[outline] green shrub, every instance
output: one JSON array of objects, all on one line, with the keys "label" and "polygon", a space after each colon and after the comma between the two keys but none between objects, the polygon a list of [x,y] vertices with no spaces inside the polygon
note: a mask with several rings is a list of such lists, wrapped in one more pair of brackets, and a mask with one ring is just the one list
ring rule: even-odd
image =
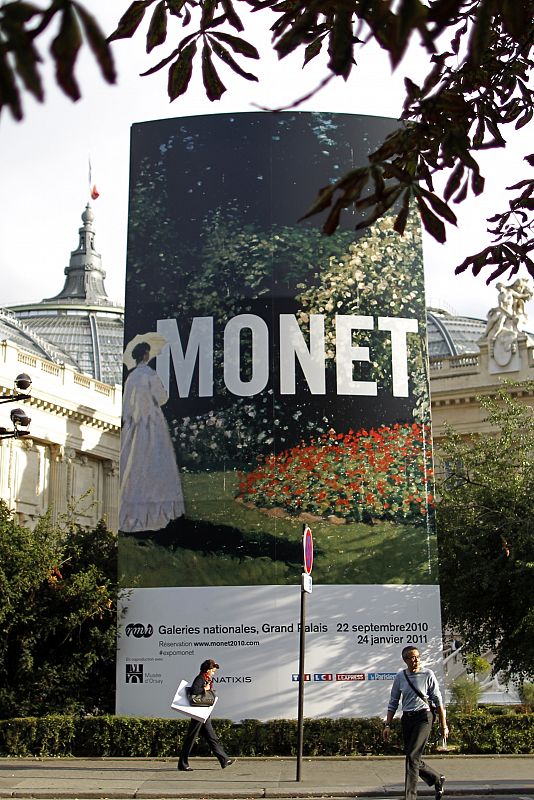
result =
[{"label": "green shrub", "polygon": [[72,753],[76,732],[76,721],[74,717],[62,715],[51,715],[44,717],[18,718],[0,721],[0,752],[5,755],[15,755],[24,757],[53,755],[60,756],[68,755]]},{"label": "green shrub", "polygon": [[457,746],[460,753],[467,754],[532,754],[534,750],[534,716],[525,714],[492,715],[479,711],[472,714],[456,714],[451,718],[453,730],[451,740]]},{"label": "green shrub", "polygon": [[534,683],[526,681],[520,685],[519,689],[519,693],[523,706],[523,710],[527,713],[531,713],[534,707]]},{"label": "green shrub", "polygon": [[451,687],[451,696],[452,702],[458,711],[465,713],[472,713],[478,706],[478,702],[482,693],[482,688],[478,682],[465,676],[461,676],[454,681]]},{"label": "green shrub", "polygon": [[[46,717],[0,720],[0,756],[142,757],[176,758],[188,724],[188,719],[159,719],[107,716],[79,717],[55,715]],[[349,718],[333,719],[305,719],[304,727],[303,752],[305,756],[339,756],[400,754],[402,750],[400,720],[393,721],[389,743],[382,742],[383,721],[377,718]],[[449,713],[451,733],[449,743],[463,754],[500,753],[518,754],[534,752],[534,715],[523,713],[499,715],[478,711],[471,714]],[[213,724],[227,751],[233,755],[244,757],[295,756],[297,745],[297,724],[295,720],[273,720],[266,722],[251,719],[237,723],[224,719],[215,719]],[[193,750],[195,755],[209,755],[208,745],[200,739]],[[429,746],[430,752],[436,748],[434,744]]]}]

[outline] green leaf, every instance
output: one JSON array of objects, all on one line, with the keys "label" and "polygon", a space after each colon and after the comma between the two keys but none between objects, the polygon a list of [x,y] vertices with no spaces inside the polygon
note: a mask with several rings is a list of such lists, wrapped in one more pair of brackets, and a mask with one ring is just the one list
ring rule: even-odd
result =
[{"label": "green leaf", "polygon": [[342,200],[337,200],[323,225],[322,231],[328,235],[332,235],[337,229],[339,225],[341,211],[346,207]]},{"label": "green leaf", "polygon": [[256,48],[251,44],[240,37],[218,31],[210,32],[211,36],[223,42],[231,47],[233,51],[246,57],[255,59],[259,59],[259,54]]},{"label": "green leaf", "polygon": [[479,0],[477,10],[476,17],[472,27],[468,47],[468,62],[471,67],[478,67],[490,45],[493,22],[493,15],[495,0]]},{"label": "green leaf", "polygon": [[336,12],[329,42],[329,51],[330,59],[328,65],[335,75],[340,75],[347,79],[350,73],[353,63],[353,36],[352,11],[338,6]]},{"label": "green leaf", "polygon": [[500,9],[502,16],[504,28],[510,36],[518,41],[522,39],[526,30],[532,27],[532,8],[531,3],[518,0],[503,0],[500,4]]},{"label": "green leaf", "polygon": [[471,182],[472,189],[475,195],[480,195],[484,190],[485,180],[483,176],[479,173],[475,171],[472,175]]},{"label": "green leaf", "polygon": [[213,50],[213,52],[237,74],[250,81],[258,81],[258,78],[254,75],[243,70],[228,51],[217,41],[212,37],[210,37],[210,44]]},{"label": "green leaf", "polygon": [[455,225],[457,224],[457,220],[456,216],[449,206],[436,195],[419,186],[415,191],[416,194],[421,194],[428,202],[436,213],[451,224]]},{"label": "green leaf", "polygon": [[218,100],[226,90],[226,88],[220,79],[218,74],[213,64],[211,56],[211,49],[205,41],[202,52],[202,73],[203,81],[207,96],[210,101]]},{"label": "green leaf", "polygon": [[82,43],[82,38],[80,28],[71,5],[67,5],[64,9],[61,18],[61,23],[59,33],[54,39],[50,47],[56,66],[56,81],[61,88],[72,100],[78,100],[81,95],[74,73],[74,68],[78,53]]},{"label": "green leaf", "polygon": [[403,42],[405,48],[407,45],[411,35],[414,30],[424,31],[424,24],[426,20],[428,11],[427,7],[419,0],[402,0],[397,11],[397,16],[399,19],[399,30],[401,42]]},{"label": "green leaf", "polygon": [[323,38],[319,37],[306,47],[305,51],[303,67],[319,54],[322,48]]},{"label": "green leaf", "polygon": [[456,204],[459,204],[465,200],[467,196],[468,192],[469,181],[468,177],[466,177],[462,186],[454,198],[453,202]]},{"label": "green leaf", "polygon": [[146,39],[146,52],[149,53],[156,47],[165,42],[167,34],[167,16],[165,0],[161,0],[156,6],[152,15]]},{"label": "green leaf", "polygon": [[203,0],[201,4],[202,12],[200,29],[203,31],[210,27],[214,17],[214,13],[217,5],[217,0]]},{"label": "green leaf", "polygon": [[480,115],[477,123],[477,127],[475,133],[473,137],[473,144],[475,147],[479,147],[483,144],[485,129],[485,118],[481,115]]},{"label": "green leaf", "polygon": [[25,19],[16,14],[8,14],[4,21],[3,31],[6,48],[10,50],[15,62],[15,74],[23,83],[26,89],[40,102],[45,98],[41,79],[37,66],[42,61],[34,45],[31,37],[24,27]]},{"label": "green leaf", "polygon": [[112,41],[125,38],[131,38],[137,29],[143,19],[146,9],[155,0],[135,0],[123,15],[120,20],[116,30],[108,37],[108,41]]},{"label": "green leaf", "polygon": [[461,8],[464,4],[464,0],[434,0],[429,9],[428,15],[429,21],[435,22],[441,27],[438,29],[442,30],[449,24],[455,21]]},{"label": "green leaf", "polygon": [[[275,49],[280,57],[278,58],[283,58],[302,44],[306,39],[314,28],[316,23],[316,14],[310,9],[304,9],[298,17],[283,35],[278,40],[275,45]],[[277,32],[275,29],[275,37]]]},{"label": "green leaf", "polygon": [[358,210],[366,206],[371,208],[371,213],[362,221],[355,226],[355,230],[361,230],[367,228],[375,222],[387,212],[396,202],[403,192],[403,187],[397,185],[389,188],[382,196],[380,200],[375,197],[372,202],[361,201],[355,204]]},{"label": "green leaf", "polygon": [[197,47],[196,39],[183,49],[178,58],[170,68],[168,74],[168,95],[171,102],[186,91],[192,75],[193,65],[193,59],[196,53]]},{"label": "green leaf", "polygon": [[453,170],[448,180],[444,190],[444,197],[445,201],[448,201],[459,187],[465,170],[465,165],[460,161]]},{"label": "green leaf", "polygon": [[320,188],[316,199],[307,211],[298,221],[302,221],[314,215],[319,213],[327,208],[331,205],[335,188],[332,184],[325,187]]},{"label": "green leaf", "polygon": [[445,243],[446,239],[445,227],[443,223],[430,209],[419,194],[416,194],[416,199],[420,215],[426,231],[436,240],[441,243]]},{"label": "green leaf", "polygon": [[101,73],[107,82],[113,84],[116,80],[116,74],[113,57],[109,43],[97,22],[96,19],[83,8],[77,1],[74,5],[82,23],[83,32],[100,68]]},{"label": "green leaf", "polygon": [[408,189],[404,193],[403,203],[400,211],[395,220],[394,225],[394,230],[402,235],[404,233],[409,214],[410,208],[410,201],[411,193]]},{"label": "green leaf", "polygon": [[238,31],[243,31],[244,27],[237,13],[231,0],[222,0],[222,6],[224,10],[227,20],[232,27]]},{"label": "green leaf", "polygon": [[22,107],[20,99],[20,95],[16,85],[14,74],[5,57],[0,48],[0,110],[5,106],[9,108],[11,113],[15,120],[20,121],[23,117]]},{"label": "green leaf", "polygon": [[167,0],[167,6],[170,14],[174,16],[180,17],[183,8],[187,0]]},{"label": "green leaf", "polygon": [[26,23],[35,16],[42,14],[42,10],[35,5],[22,1],[18,2],[4,3],[1,8],[3,16],[5,20],[10,20],[16,23]]},{"label": "green leaf", "polygon": [[533,109],[528,109],[523,116],[518,119],[515,125],[515,129],[520,129],[527,125],[531,120],[533,116]]}]

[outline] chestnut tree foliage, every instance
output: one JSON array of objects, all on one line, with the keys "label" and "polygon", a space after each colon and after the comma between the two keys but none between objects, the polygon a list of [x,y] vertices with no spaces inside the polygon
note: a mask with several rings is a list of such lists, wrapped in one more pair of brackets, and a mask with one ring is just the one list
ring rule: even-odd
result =
[{"label": "chestnut tree foliage", "polygon": [[[428,56],[428,72],[420,84],[406,77],[404,109],[398,127],[369,158],[369,163],[350,171],[339,180],[320,189],[306,216],[327,211],[324,231],[329,234],[337,228],[343,210],[354,205],[364,216],[358,227],[366,227],[392,208],[396,214],[395,229],[404,231],[411,202],[415,202],[426,230],[440,243],[446,240],[446,224],[456,224],[454,207],[470,194],[481,195],[486,184],[476,157],[479,151],[506,146],[507,127],[521,128],[532,122],[534,94],[531,81],[534,38],[534,0],[248,0],[134,0],[125,10],[114,31],[107,39],[86,5],[76,0],[45,0],[45,9],[24,0],[0,3],[0,111],[7,107],[18,120],[23,115],[21,94],[25,89],[40,101],[44,96],[39,38],[45,30],[56,27],[51,49],[58,84],[73,101],[81,96],[74,69],[83,41],[91,48],[106,81],[115,82],[111,42],[143,35],[147,53],[158,57],[144,74],[167,70],[169,99],[173,101],[186,93],[194,69],[200,70],[208,99],[215,101],[223,95],[228,70],[247,81],[258,81],[262,58],[245,30],[243,9],[253,11],[272,35],[272,46],[280,58],[300,50],[304,66],[323,52],[326,56],[325,82],[334,77],[358,79],[358,55],[370,40],[375,40],[388,56],[393,70],[399,65],[412,40],[422,45]],[[511,277],[523,265],[533,276],[534,153],[525,153],[525,178],[510,188],[508,208],[498,210],[488,221],[493,243],[465,260],[456,270],[489,271],[488,282],[507,271]],[[443,189],[435,188],[436,175],[444,174]]]},{"label": "chestnut tree foliage", "polygon": [[15,716],[38,716],[49,713],[111,713],[114,707],[117,585],[116,536],[100,522],[94,530],[86,530],[73,523],[53,525],[48,515],[41,518],[33,530],[18,524],[4,502],[0,500],[0,592],[2,599],[0,607],[0,719]]},{"label": "chestnut tree foliage", "polygon": [[534,517],[532,503],[534,484],[532,457],[534,450],[534,418],[531,406],[514,399],[513,394],[531,396],[532,384],[503,386],[496,397],[483,399],[481,403],[494,433],[462,437],[451,431],[439,445],[441,461],[445,468],[443,478],[438,484],[439,569],[444,623],[461,635],[469,652],[481,654],[491,649],[495,655],[494,671],[502,670],[509,678],[521,681],[534,679]]}]

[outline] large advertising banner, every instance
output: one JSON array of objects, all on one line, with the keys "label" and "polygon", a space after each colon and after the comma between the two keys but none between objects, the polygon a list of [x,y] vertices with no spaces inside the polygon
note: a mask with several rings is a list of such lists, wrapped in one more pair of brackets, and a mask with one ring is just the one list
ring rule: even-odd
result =
[{"label": "large advertising banner", "polygon": [[412,642],[421,649],[425,663],[440,672],[441,634],[432,489],[432,467],[421,238],[416,216],[410,216],[402,237],[393,230],[394,217],[386,216],[361,233],[357,212],[342,215],[339,231],[328,237],[320,233],[320,218],[299,222],[318,189],[360,165],[394,126],[391,120],[342,114],[294,112],[279,114],[258,113],[181,118],[133,125],[132,133],[125,335],[119,563],[123,592],[117,660],[117,714],[172,717],[170,705],[180,679],[192,679],[206,657],[220,662],[217,715],[232,718],[296,718],[303,525],[311,526],[314,539],[313,591],[308,600],[305,716],[357,716],[383,713],[402,647]]}]

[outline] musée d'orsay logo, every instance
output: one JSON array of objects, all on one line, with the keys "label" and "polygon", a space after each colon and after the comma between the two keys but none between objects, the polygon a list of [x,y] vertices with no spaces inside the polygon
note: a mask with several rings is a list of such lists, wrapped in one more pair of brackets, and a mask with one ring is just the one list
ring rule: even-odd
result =
[{"label": "mus\u00e9e d'orsay logo", "polygon": [[131,664],[126,664],[125,675],[126,683],[134,684],[135,683],[143,683],[144,674],[143,669],[143,664],[137,663],[133,663]]}]

